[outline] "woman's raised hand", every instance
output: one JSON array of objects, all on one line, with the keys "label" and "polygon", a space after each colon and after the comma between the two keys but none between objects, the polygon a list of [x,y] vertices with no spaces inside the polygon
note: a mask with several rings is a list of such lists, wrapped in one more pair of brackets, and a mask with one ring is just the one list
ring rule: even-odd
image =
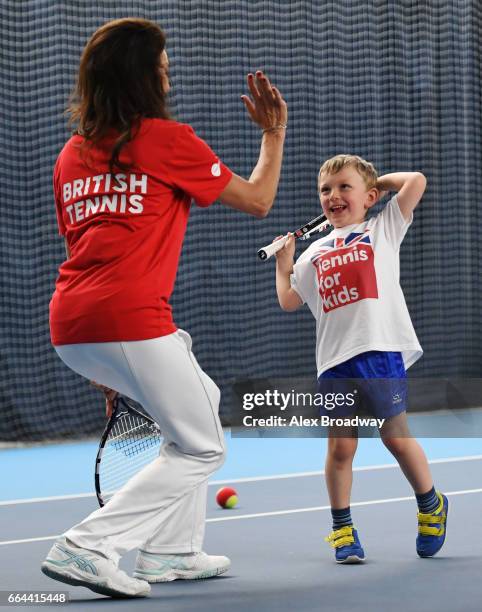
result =
[{"label": "woman's raised hand", "polygon": [[288,115],[287,110],[287,105],[277,88],[271,84],[266,75],[261,71],[257,71],[255,76],[250,72],[247,77],[247,81],[251,96],[244,95],[241,97],[252,120],[264,131],[274,131],[286,128]]}]

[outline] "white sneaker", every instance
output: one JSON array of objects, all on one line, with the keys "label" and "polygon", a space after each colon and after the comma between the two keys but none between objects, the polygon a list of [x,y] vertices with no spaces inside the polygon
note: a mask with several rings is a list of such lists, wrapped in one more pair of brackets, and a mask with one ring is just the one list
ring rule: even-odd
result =
[{"label": "white sneaker", "polygon": [[231,563],[228,557],[222,556],[216,556],[208,555],[204,552],[191,553],[175,555],[151,553],[140,550],[137,557],[134,573],[134,577],[145,580],[150,583],[163,582],[167,582],[179,579],[202,579],[216,576],[225,572],[230,568]]},{"label": "white sneaker", "polygon": [[75,546],[62,537],[55,542],[41,568],[43,573],[53,579],[75,586],[84,586],[97,593],[116,598],[139,597],[147,596],[151,590],[149,584],[143,580],[138,580],[130,577],[111,560],[101,555],[89,550]]}]

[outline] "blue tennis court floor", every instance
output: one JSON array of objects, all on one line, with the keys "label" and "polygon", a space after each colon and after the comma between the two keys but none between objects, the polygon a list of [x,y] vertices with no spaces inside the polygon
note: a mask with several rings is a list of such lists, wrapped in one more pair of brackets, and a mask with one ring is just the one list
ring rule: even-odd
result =
[{"label": "blue tennis court floor", "polygon": [[[421,441],[430,460],[436,486],[448,494],[450,505],[447,543],[435,559],[420,560],[415,553],[416,506],[411,489],[379,439],[361,439],[356,462],[352,501],[353,516],[366,550],[367,562],[361,566],[336,566],[331,550],[323,540],[330,530],[329,504],[322,474],[326,439],[249,439],[228,437],[228,459],[209,486],[208,517],[205,551],[214,554],[226,554],[233,560],[230,573],[211,580],[153,585],[149,600],[110,601],[83,588],[69,587],[71,606],[90,612],[108,606],[125,606],[129,610],[209,611],[226,610],[241,612],[311,610],[326,610],[368,612],[395,610],[480,612],[480,592],[482,525],[482,445],[480,439],[425,439]],[[63,590],[64,586],[45,577],[38,568],[55,537],[97,507],[91,482],[97,442],[86,442],[0,451],[0,461],[3,484],[0,506],[0,550],[1,590]],[[241,502],[234,510],[222,510],[215,505],[214,495],[220,483],[235,485]],[[121,560],[122,568],[131,571],[135,556],[134,550]],[[59,475],[49,469],[60,463],[63,469]]]}]

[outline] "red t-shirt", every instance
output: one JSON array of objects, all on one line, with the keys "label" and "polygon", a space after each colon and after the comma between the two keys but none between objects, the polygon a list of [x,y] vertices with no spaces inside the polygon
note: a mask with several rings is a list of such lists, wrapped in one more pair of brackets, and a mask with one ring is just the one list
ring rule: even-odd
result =
[{"label": "red t-shirt", "polygon": [[127,172],[116,171],[117,183],[109,173],[108,162],[115,136],[108,138],[99,146],[90,150],[85,161],[79,155],[80,136],[74,136],[66,143],[57,160],[54,171],[54,189],[59,233],[65,236],[72,256],[61,265],[50,307],[51,340],[54,345],[95,342],[142,340],[170,334],[176,330],[169,301],[173,288],[192,198],[199,206],[206,207],[216,200],[231,178],[232,172],[222,164],[206,143],[197,137],[190,126],[172,121],[157,119],[143,119],[136,137],[121,150],[120,161],[131,166]]}]

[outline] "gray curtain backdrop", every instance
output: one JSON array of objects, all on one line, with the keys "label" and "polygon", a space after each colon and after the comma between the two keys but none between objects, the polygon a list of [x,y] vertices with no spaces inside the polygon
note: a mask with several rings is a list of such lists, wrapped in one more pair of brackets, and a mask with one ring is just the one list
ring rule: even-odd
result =
[{"label": "gray curtain backdrop", "polygon": [[62,113],[75,78],[80,53],[89,35],[107,19],[138,15],[157,21],[167,32],[173,87],[172,107],[178,119],[191,124],[234,171],[247,177],[256,161],[261,134],[248,120],[241,101],[246,73],[262,67],[284,94],[289,106],[289,125],[279,195],[269,217],[260,221],[216,205],[207,210],[193,210],[184,245],[173,302],[175,321],[193,335],[195,352],[203,368],[227,391],[234,379],[315,375],[314,322],[308,310],[283,314],[276,300],[273,262],[257,262],[256,249],[319,213],[315,181],[321,161],[337,153],[352,152],[373,161],[380,173],[419,169],[428,177],[428,188],[401,251],[402,285],[425,354],[410,375],[429,377],[482,377],[480,297],[481,155],[481,4],[474,0],[416,1],[412,0],[262,1],[247,0],[134,2],[125,0],[60,2],[30,0],[1,3],[0,223],[0,440],[30,440],[96,433],[104,422],[101,397],[59,361],[49,343],[48,308],[58,266],[63,261],[63,244],[57,233],[51,183],[52,166],[69,133]]}]

